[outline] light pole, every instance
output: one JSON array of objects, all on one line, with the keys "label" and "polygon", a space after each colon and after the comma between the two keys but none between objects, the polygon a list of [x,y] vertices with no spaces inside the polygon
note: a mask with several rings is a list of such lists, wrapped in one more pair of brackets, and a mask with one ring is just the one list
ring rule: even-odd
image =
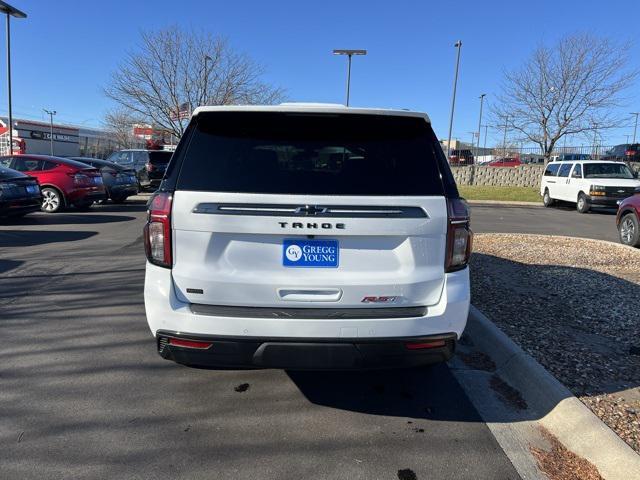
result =
[{"label": "light pole", "polygon": [[210,56],[205,54],[204,59],[204,89],[203,87],[204,93],[204,104],[207,105],[208,103],[208,75],[209,77],[208,70],[208,62],[212,60]]},{"label": "light pole", "polygon": [[11,67],[10,44],[10,17],[12,16],[16,18],[25,18],[28,16],[21,11],[2,1],[0,1],[0,12],[5,13],[6,17],[6,55],[7,77],[8,109],[8,121],[9,143],[9,155],[13,154],[13,130],[12,107],[11,82]]},{"label": "light pole", "polygon": [[636,141],[636,135],[638,123],[638,117],[640,114],[640,112],[632,112],[629,114],[634,115],[635,115],[635,123],[633,137],[633,142],[635,145]]},{"label": "light pole", "polygon": [[54,139],[53,134],[53,116],[57,114],[56,110],[51,110],[43,109],[44,112],[50,116],[50,153],[52,157],[54,154],[54,148],[53,143]]},{"label": "light pole", "polygon": [[626,134],[624,135],[626,139],[625,144],[629,144],[629,139],[631,136],[630,134]]},{"label": "light pole", "polygon": [[449,161],[450,149],[453,121],[455,105],[456,93],[458,76],[461,50],[462,43],[459,39],[454,45],[457,49],[457,55],[455,71],[453,87],[452,103],[451,108],[450,120],[448,137],[447,150],[447,161]]},{"label": "light pole", "polygon": [[480,112],[479,116],[478,133],[478,139],[476,155],[477,157],[479,152],[480,139],[480,135],[482,123],[483,105],[484,97],[487,95],[483,93],[484,94],[481,94],[479,98],[480,100]]},{"label": "light pole", "polygon": [[484,139],[483,150],[487,151],[486,150],[486,145],[488,129],[488,125],[484,125],[485,129],[485,134]]},{"label": "light pole", "polygon": [[350,92],[351,63],[353,55],[366,55],[368,51],[361,49],[334,49],[333,52],[334,55],[348,55],[347,83],[346,90],[346,106],[349,106]]}]

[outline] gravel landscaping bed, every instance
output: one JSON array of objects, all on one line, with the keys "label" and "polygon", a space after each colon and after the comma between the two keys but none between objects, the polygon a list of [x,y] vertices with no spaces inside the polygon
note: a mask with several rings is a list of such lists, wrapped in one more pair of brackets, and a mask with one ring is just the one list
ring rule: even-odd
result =
[{"label": "gravel landscaping bed", "polygon": [[562,382],[586,405],[640,454],[640,250],[608,242],[567,237],[511,234],[482,234],[475,237],[471,271],[472,283],[472,303],[482,311],[516,342]]}]

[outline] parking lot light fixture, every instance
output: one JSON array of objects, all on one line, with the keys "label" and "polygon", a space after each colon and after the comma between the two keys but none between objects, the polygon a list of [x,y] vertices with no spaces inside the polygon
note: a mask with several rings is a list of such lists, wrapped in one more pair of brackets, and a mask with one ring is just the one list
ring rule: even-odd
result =
[{"label": "parking lot light fixture", "polygon": [[54,150],[53,139],[54,141],[53,132],[53,116],[57,114],[56,110],[51,110],[43,109],[44,112],[50,116],[50,153],[52,157],[54,154]]},{"label": "parking lot light fixture", "polygon": [[8,107],[8,121],[9,143],[9,155],[13,154],[13,130],[12,107],[11,80],[10,29],[10,17],[19,18],[24,18],[28,17],[25,13],[2,1],[0,1],[0,12],[6,14],[6,59],[7,81]]},{"label": "parking lot light fixture", "polygon": [[455,105],[456,93],[458,76],[462,41],[458,40],[454,45],[455,48],[457,48],[457,54],[453,88],[452,102],[451,109],[450,120],[448,137],[447,148],[447,161],[449,161],[450,152],[451,148],[450,148],[452,132],[453,121]]},{"label": "parking lot light fixture", "polygon": [[350,94],[350,85],[351,67],[352,55],[366,55],[368,50],[358,49],[334,49],[333,52],[334,55],[344,55],[348,56],[347,80],[346,91],[346,106],[349,106]]}]

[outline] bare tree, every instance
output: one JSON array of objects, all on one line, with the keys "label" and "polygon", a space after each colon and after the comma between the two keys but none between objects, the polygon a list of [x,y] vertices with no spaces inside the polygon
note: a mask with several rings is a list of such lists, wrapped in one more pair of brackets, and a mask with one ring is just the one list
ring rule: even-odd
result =
[{"label": "bare tree", "polygon": [[136,146],[141,142],[136,139],[133,132],[135,125],[143,123],[143,120],[135,117],[128,111],[122,108],[118,108],[110,111],[105,115],[104,123],[105,127],[111,134],[115,140],[116,146],[117,148],[122,149],[131,148]]},{"label": "bare tree", "polygon": [[550,157],[555,145],[563,136],[593,132],[596,128],[600,131],[618,127],[621,121],[616,112],[624,103],[623,92],[636,80],[637,72],[628,68],[629,45],[617,45],[605,38],[601,38],[588,34],[578,34],[565,37],[552,47],[540,46],[520,69],[505,73],[502,90],[492,111],[495,121],[507,125],[527,141],[539,145],[546,159]]},{"label": "bare tree", "polygon": [[224,38],[215,37],[210,34],[182,30],[176,26],[160,30],[141,33],[141,44],[137,51],[128,54],[120,66],[112,75],[110,83],[105,89],[105,94],[132,116],[140,117],[155,127],[167,130],[180,138],[186,126],[186,119],[192,110],[201,105],[264,104],[277,103],[285,96],[283,90],[272,86],[262,81],[263,68],[245,55],[235,52]]}]

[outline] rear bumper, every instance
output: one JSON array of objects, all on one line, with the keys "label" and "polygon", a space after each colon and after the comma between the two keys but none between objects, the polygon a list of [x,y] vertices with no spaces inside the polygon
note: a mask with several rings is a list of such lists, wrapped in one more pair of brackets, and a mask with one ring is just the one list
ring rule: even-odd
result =
[{"label": "rear bumper", "polygon": [[69,203],[75,204],[76,203],[84,203],[86,202],[103,200],[107,198],[106,191],[104,187],[89,187],[87,188],[79,188],[66,193],[66,197]]},{"label": "rear bumper", "polygon": [[114,184],[108,188],[109,197],[115,197],[132,196],[138,194],[138,186],[129,184],[122,185],[118,185]]},{"label": "rear bumper", "polygon": [[[359,318],[339,316],[333,317],[296,316],[292,317],[278,316],[267,318],[254,314],[243,315],[235,312],[208,314],[188,303],[180,301],[176,294],[170,270],[147,263],[145,285],[145,309],[149,326],[156,339],[168,334],[192,338],[206,337],[231,339],[242,344],[233,348],[249,348],[240,362],[225,364],[229,366],[283,366],[276,362],[265,364],[256,364],[255,354],[260,345],[273,342],[311,345],[333,343],[340,345],[340,355],[346,355],[345,349],[351,350],[351,355],[356,357],[349,366],[336,368],[366,368],[370,355],[363,359],[358,357],[365,350],[360,345],[382,344],[392,350],[381,355],[384,361],[372,361],[379,368],[387,361],[392,366],[422,364],[446,360],[453,351],[455,340],[459,339],[466,325],[470,302],[469,268],[460,271],[446,274],[443,288],[439,301],[419,314],[392,318],[386,314],[376,318],[369,315]],[[437,338],[445,335],[451,344],[443,351],[416,352],[404,350],[403,342],[408,339]],[[216,361],[210,364],[208,358],[176,358],[175,349],[170,349],[172,359],[183,363],[215,365]],[[318,356],[332,356],[335,349],[322,348],[326,351]],[[179,355],[199,355],[203,352],[185,353],[180,350]],[[338,304],[333,309],[329,306],[321,308],[336,311]],[[399,345],[403,346],[402,355],[398,352]],[[275,308],[283,308],[285,304],[279,303]],[[393,359],[394,355],[408,359]],[[275,351],[276,347],[269,346],[269,350]]]},{"label": "rear bumper", "polygon": [[17,199],[13,199],[0,202],[0,216],[4,216],[21,215],[41,210],[42,199],[39,195],[35,197],[30,197]]},{"label": "rear bumper", "polygon": [[[163,358],[182,364],[201,367],[252,368],[278,368],[300,370],[338,370],[359,369],[402,368],[419,366],[446,361],[451,358],[455,349],[456,333],[408,338],[378,339],[323,339],[293,338],[281,339],[213,336],[186,334],[158,330],[156,337],[158,352]],[[207,348],[193,348],[171,345],[172,339],[199,341],[212,344]],[[434,345],[427,348],[417,349],[408,349],[406,342]]]}]

